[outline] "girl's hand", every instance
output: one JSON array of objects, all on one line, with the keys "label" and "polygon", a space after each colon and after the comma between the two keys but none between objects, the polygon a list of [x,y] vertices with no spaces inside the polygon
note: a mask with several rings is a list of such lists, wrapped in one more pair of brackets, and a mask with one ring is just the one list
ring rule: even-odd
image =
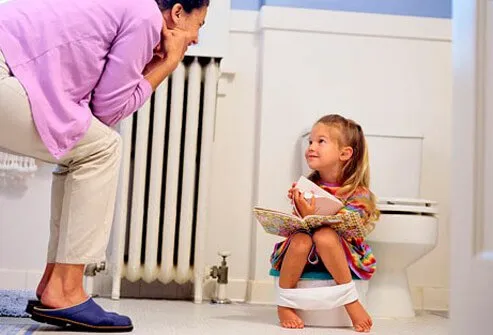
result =
[{"label": "girl's hand", "polygon": [[296,188],[293,192],[293,197],[294,203],[301,217],[303,218],[306,216],[315,214],[315,197],[313,196],[309,202],[305,199],[302,193],[297,189]]},{"label": "girl's hand", "polygon": [[291,200],[293,200],[293,193],[295,189],[296,183],[295,181],[292,185],[292,186],[288,191],[288,198]]}]

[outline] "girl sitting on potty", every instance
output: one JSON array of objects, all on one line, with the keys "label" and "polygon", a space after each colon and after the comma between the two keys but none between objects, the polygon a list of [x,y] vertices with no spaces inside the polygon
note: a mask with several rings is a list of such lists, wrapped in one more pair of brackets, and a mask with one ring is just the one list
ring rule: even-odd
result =
[{"label": "girl sitting on potty", "polygon": [[[339,115],[327,115],[318,120],[313,127],[309,139],[309,146],[305,154],[308,165],[313,171],[309,179],[341,200],[345,206],[336,214],[342,219],[356,215],[368,232],[372,230],[379,214],[374,195],[369,189],[369,165],[366,141],[361,126],[354,122]],[[371,249],[362,238],[339,236],[329,225],[311,232],[299,232],[292,235],[284,241],[275,245],[271,259],[272,267],[280,272],[279,285],[281,289],[294,289],[304,270],[314,271],[324,266],[334,279],[337,285],[350,284],[353,275],[365,280],[371,279],[376,267],[376,261]],[[359,301],[359,299],[344,305],[357,332],[369,332],[372,326],[372,319]],[[316,213],[314,199],[307,201],[293,183],[287,195],[293,201],[302,217]],[[278,305],[278,315],[283,328],[303,328],[304,324],[293,308]]]}]

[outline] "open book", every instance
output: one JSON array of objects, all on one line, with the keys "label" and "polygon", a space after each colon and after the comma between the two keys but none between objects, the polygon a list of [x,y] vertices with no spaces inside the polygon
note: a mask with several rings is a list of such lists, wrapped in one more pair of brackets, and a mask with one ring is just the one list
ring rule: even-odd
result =
[{"label": "open book", "polygon": [[314,215],[307,216],[303,219],[297,216],[273,210],[259,207],[255,207],[253,211],[257,219],[267,233],[287,237],[299,230],[309,231],[322,226],[324,224],[328,224],[342,221],[336,217],[329,217]]},{"label": "open book", "polygon": [[358,213],[354,212],[343,214],[325,216],[321,215],[310,215],[302,218],[289,214],[270,209],[258,207],[254,207],[253,211],[256,218],[267,233],[280,236],[288,237],[294,233],[300,231],[311,231],[323,226],[328,226],[335,230],[339,236],[346,238],[364,238],[369,232],[368,227],[364,226]]},{"label": "open book", "polygon": [[[344,207],[343,203],[336,197],[323,189],[302,175],[297,182],[296,186],[301,192],[307,201],[310,203],[312,197],[315,197],[315,214],[318,215],[324,215],[324,216],[336,214],[340,209]],[[300,216],[297,207],[293,204],[293,210]]]}]

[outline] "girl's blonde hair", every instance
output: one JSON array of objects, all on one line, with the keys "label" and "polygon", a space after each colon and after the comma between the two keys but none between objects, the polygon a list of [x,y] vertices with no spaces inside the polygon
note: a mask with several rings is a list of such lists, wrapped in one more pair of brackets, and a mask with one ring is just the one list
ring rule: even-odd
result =
[{"label": "girl's blonde hair", "polygon": [[[314,124],[323,124],[338,132],[335,136],[331,131],[332,138],[337,141],[339,147],[350,146],[353,150],[353,154],[343,167],[340,179],[341,186],[337,193],[341,197],[346,198],[351,197],[358,187],[363,187],[368,189],[370,193],[371,206],[370,211],[370,221],[376,221],[379,216],[379,212],[376,208],[376,196],[369,190],[370,182],[370,169],[367,143],[361,126],[351,119],[347,119],[337,114],[325,115]],[[308,177],[313,181],[317,181],[320,177],[316,170]]]}]

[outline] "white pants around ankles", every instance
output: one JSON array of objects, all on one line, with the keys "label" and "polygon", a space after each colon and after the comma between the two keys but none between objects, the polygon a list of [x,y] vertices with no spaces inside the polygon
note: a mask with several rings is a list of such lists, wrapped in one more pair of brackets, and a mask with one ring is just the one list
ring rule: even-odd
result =
[{"label": "white pants around ankles", "polygon": [[120,161],[121,138],[118,133],[94,118],[86,135],[72,150],[59,160],[55,159],[48,151],[42,141],[35,127],[27,95],[21,84],[11,73],[0,51],[0,147],[17,154],[31,157],[57,165],[53,175],[51,205],[50,236],[47,263],[82,264],[96,263],[104,260],[113,218]]}]

